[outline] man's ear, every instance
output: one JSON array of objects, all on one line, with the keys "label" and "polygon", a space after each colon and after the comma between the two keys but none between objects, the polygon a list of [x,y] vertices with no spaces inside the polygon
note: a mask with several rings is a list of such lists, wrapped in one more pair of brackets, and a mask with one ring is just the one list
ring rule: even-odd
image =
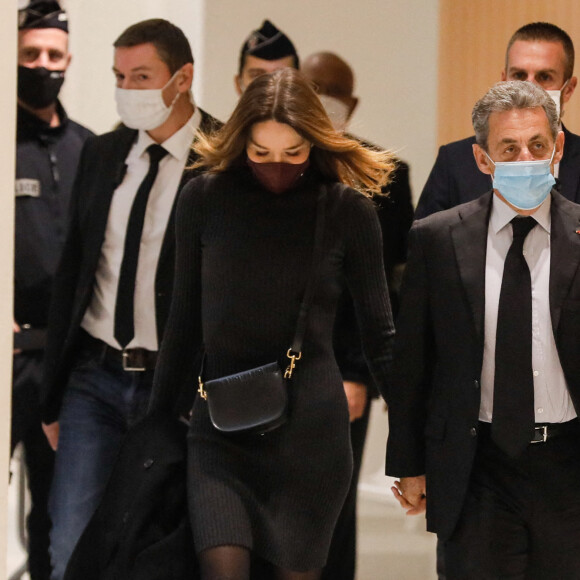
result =
[{"label": "man's ear", "polygon": [[569,79],[568,84],[564,88],[562,92],[562,102],[564,103],[568,102],[575,90],[578,81],[577,77],[574,76]]},{"label": "man's ear", "polygon": [[562,158],[564,150],[564,145],[565,135],[563,131],[559,131],[555,143],[555,149],[554,156],[552,162],[552,166],[560,162]]},{"label": "man's ear", "polygon": [[485,174],[493,175],[492,169],[490,167],[491,164],[487,156],[485,151],[477,144],[473,144],[472,147],[475,160],[479,170]]},{"label": "man's ear", "polygon": [[243,94],[243,89],[241,79],[241,75],[235,75],[234,78],[234,83],[236,91],[239,97]]},{"label": "man's ear", "polygon": [[180,93],[184,93],[190,90],[192,86],[194,73],[194,68],[192,63],[186,63],[179,71],[177,78],[177,88]]}]

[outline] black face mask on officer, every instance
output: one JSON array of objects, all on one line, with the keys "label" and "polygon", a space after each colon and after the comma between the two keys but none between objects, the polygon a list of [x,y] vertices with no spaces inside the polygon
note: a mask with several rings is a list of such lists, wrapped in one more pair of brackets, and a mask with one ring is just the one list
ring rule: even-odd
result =
[{"label": "black face mask on officer", "polygon": [[27,105],[34,109],[41,109],[47,107],[56,101],[60,90],[64,81],[65,74],[65,70],[55,71],[49,70],[43,67],[31,68],[19,65],[18,68],[18,98]]}]

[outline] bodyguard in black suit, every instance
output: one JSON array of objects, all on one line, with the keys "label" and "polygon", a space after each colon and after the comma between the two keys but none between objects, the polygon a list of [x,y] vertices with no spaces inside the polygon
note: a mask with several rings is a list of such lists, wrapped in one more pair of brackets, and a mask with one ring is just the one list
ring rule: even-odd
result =
[{"label": "bodyguard in black suit", "polygon": [[494,190],[476,200],[415,222],[412,231],[395,347],[393,383],[388,399],[390,428],[387,455],[387,473],[402,478],[393,493],[411,514],[427,510],[427,527],[444,542],[448,580],[485,579],[557,580],[580,577],[580,426],[576,415],[580,409],[580,208],[551,188],[553,167],[562,157],[564,134],[559,131],[554,103],[545,92],[530,83],[512,82],[495,85],[475,106],[473,115],[478,143],[474,148],[478,168],[494,177]]},{"label": "bodyguard in black suit", "polygon": [[[554,25],[547,23],[531,23],[517,30],[508,43],[505,66],[500,80],[527,80],[535,83],[550,92],[562,111],[574,92],[578,79],[573,75],[574,57],[573,43],[567,33]],[[489,176],[479,172],[472,153],[472,146],[475,142],[475,136],[441,146],[434,165],[420,197],[415,214],[415,220],[475,199],[490,189],[491,183]],[[563,128],[566,143],[565,152],[556,174],[560,193],[569,200],[580,203],[580,137]]]},{"label": "bodyguard in black suit", "polygon": [[62,578],[71,552],[100,499],[125,433],[146,412],[157,353],[167,317],[172,292],[174,263],[173,216],[178,190],[192,176],[190,147],[198,128],[209,133],[218,122],[195,106],[192,99],[193,61],[190,46],[182,31],[167,21],[157,19],[141,22],[127,29],[115,42],[116,101],[124,127],[88,141],[83,150],[74,189],[68,235],[53,294],[46,352],[43,407],[43,424],[50,443],[57,449],[55,474],[50,503],[52,521],[51,548],[55,579]]}]

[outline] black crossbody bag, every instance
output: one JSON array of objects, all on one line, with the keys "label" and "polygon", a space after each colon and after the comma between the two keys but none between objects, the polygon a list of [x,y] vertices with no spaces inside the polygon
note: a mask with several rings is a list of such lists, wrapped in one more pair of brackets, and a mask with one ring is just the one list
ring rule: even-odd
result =
[{"label": "black crossbody bag", "polygon": [[227,434],[261,434],[277,428],[288,419],[288,386],[297,362],[302,356],[302,347],[308,315],[315,289],[322,255],[325,218],[326,194],[326,186],[322,185],[317,202],[317,211],[311,272],[300,309],[293,341],[286,354],[290,363],[283,374],[277,361],[256,368],[204,382],[202,378],[205,359],[204,354],[198,379],[199,386],[198,393],[207,402],[210,419],[217,430]]}]

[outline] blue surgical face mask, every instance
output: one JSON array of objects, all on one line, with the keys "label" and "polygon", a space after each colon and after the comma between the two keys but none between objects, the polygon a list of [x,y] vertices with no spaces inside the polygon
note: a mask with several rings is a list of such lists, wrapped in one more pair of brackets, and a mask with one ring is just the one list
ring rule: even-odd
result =
[{"label": "blue surgical face mask", "polygon": [[555,153],[555,146],[550,159],[534,161],[494,162],[486,152],[488,158],[495,167],[493,178],[493,188],[499,191],[510,204],[519,209],[526,210],[534,209],[543,203],[555,183],[555,179],[551,173],[550,167]]}]

